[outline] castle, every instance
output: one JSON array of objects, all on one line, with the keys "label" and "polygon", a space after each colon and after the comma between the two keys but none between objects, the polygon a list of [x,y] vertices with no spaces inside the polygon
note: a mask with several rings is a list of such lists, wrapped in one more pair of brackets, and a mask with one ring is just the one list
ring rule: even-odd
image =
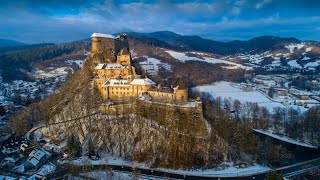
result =
[{"label": "castle", "polygon": [[92,53],[100,53],[106,49],[109,49],[117,55],[115,59],[110,63],[97,64],[94,69],[94,81],[104,100],[126,102],[135,99],[141,99],[151,101],[170,103],[184,104],[188,103],[187,86],[180,78],[174,86],[168,87],[162,87],[150,79],[148,78],[143,78],[139,75],[137,75],[135,69],[131,64],[131,54],[128,48],[127,38],[125,34],[120,34],[116,37],[109,34],[93,33],[92,37]]}]

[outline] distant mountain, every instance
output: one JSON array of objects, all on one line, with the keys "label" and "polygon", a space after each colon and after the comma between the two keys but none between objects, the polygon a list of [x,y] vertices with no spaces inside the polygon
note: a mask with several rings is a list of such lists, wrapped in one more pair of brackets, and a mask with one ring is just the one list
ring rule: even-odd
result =
[{"label": "distant mountain", "polygon": [[0,39],[0,47],[16,46],[27,45],[24,43],[12,40],[4,39]]},{"label": "distant mountain", "polygon": [[52,43],[39,43],[41,44],[37,44],[25,45],[27,44],[22,45],[12,46],[8,46],[0,47],[0,53],[4,53],[12,51],[19,51],[24,50],[37,48],[45,46],[55,45]]},{"label": "distant mountain", "polygon": [[250,52],[252,51],[257,52],[263,52],[268,50],[272,50],[276,48],[282,47],[287,44],[294,43],[300,43],[301,41],[295,38],[286,38],[270,36],[262,36],[258,37],[245,41],[238,41],[238,40],[227,42],[213,41],[215,40],[205,39],[199,36],[189,36],[181,35],[168,31],[157,31],[159,32],[147,33],[143,33],[129,32],[128,34],[136,37],[153,38],[165,42],[174,47],[180,50],[185,51],[200,51],[213,53],[217,54],[226,55],[241,53]]}]

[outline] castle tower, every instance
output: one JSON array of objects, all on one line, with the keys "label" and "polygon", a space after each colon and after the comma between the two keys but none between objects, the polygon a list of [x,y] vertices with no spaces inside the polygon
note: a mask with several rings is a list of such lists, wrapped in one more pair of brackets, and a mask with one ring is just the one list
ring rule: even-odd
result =
[{"label": "castle tower", "polygon": [[131,61],[131,56],[129,51],[127,47],[125,47],[118,53],[117,58],[117,63],[122,65],[125,66],[130,66],[131,64],[130,59]]},{"label": "castle tower", "polygon": [[176,101],[182,103],[187,103],[188,99],[188,89],[186,84],[180,77],[177,82],[177,88],[175,92],[176,96]]},{"label": "castle tower", "polygon": [[93,33],[91,37],[92,43],[92,48],[91,52],[93,53],[102,52],[104,50],[110,49],[114,52],[116,51],[115,42],[115,38],[114,36],[110,34],[94,33]]}]

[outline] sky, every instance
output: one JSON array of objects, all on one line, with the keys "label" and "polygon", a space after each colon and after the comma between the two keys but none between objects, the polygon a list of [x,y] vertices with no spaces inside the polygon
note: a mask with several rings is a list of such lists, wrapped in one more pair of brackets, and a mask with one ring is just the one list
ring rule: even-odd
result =
[{"label": "sky", "polygon": [[27,43],[42,43],[47,42],[60,43],[89,38],[93,32],[109,33],[112,34],[120,32],[150,32],[167,30],[184,35],[198,35],[204,38],[221,41],[241,40],[245,40],[263,35],[269,35],[285,37],[295,37],[304,40],[320,40],[320,0],[206,0],[208,1],[200,0],[195,1],[185,0],[141,0],[137,1],[121,0],[9,0],[0,0],[0,39],[10,39],[20,41]]}]

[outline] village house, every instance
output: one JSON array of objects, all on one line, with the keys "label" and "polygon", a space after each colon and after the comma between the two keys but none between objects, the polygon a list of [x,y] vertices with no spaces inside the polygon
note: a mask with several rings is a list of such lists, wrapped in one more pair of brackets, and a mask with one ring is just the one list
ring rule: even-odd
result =
[{"label": "village house", "polygon": [[312,93],[301,91],[297,91],[292,93],[290,93],[299,99],[302,100],[308,100],[312,94]]},{"label": "village house", "polygon": [[64,152],[67,148],[67,144],[66,140],[52,139],[43,146],[44,149],[50,152],[60,153]]},{"label": "village house", "polygon": [[24,170],[25,171],[31,170],[34,171],[38,170],[41,166],[42,165],[46,162],[47,162],[47,158],[48,156],[44,151],[37,149],[38,150],[33,150],[29,155],[28,160],[23,164]]},{"label": "village house", "polygon": [[4,154],[8,155],[16,153],[19,153],[20,151],[20,145],[23,143],[25,143],[25,141],[22,137],[16,136],[14,135],[16,134],[11,134],[8,138],[1,143],[1,152]]}]

